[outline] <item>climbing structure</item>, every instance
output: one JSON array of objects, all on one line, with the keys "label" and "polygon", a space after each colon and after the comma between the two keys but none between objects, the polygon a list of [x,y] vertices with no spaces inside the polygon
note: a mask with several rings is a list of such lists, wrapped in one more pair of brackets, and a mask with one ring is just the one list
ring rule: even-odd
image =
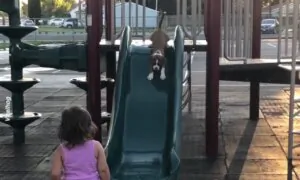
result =
[{"label": "climbing structure", "polygon": [[4,79],[0,79],[0,85],[6,89],[11,92],[12,105],[12,113],[0,115],[0,121],[11,126],[13,129],[13,140],[14,144],[21,144],[25,142],[25,127],[29,124],[40,118],[41,114],[34,112],[24,112],[24,99],[23,94],[26,90],[30,88],[39,82],[39,80],[34,78],[23,78],[23,69],[27,64],[20,57],[18,51],[19,47],[21,44],[21,39],[30,33],[36,30],[36,27],[20,27],[19,9],[15,5],[15,1],[8,1],[0,0],[0,11],[3,11],[7,13],[9,17],[9,27],[0,26],[0,33],[9,38],[10,42],[9,53],[10,53],[9,60],[11,67],[11,74],[10,78]]},{"label": "climbing structure", "polygon": [[[65,69],[83,72],[87,72],[87,43],[79,43],[50,47],[45,46],[41,47],[35,46],[22,42],[21,39],[37,29],[37,27],[26,27],[20,26],[20,20],[19,7],[15,6],[15,2],[8,0],[0,0],[0,11],[6,12],[9,17],[9,26],[0,26],[0,33],[9,38],[10,42],[9,53],[10,53],[9,60],[11,67],[11,78],[0,79],[0,85],[8,90],[12,93],[12,114],[7,114],[5,113],[0,116],[0,121],[11,126],[14,130],[14,144],[23,144],[25,141],[25,134],[24,130],[26,126],[41,117],[41,113],[31,112],[24,112],[24,102],[23,93],[40,81],[34,78],[23,78],[23,68],[29,65],[37,65],[43,67],[47,67],[61,69]],[[108,114],[101,119],[97,119],[96,124],[99,126],[110,119]],[[106,78],[103,78],[101,84],[101,88],[107,87],[112,81]],[[80,81],[76,81],[72,82],[83,89],[87,89],[85,83],[80,84]],[[103,69],[99,74],[104,71]]]}]

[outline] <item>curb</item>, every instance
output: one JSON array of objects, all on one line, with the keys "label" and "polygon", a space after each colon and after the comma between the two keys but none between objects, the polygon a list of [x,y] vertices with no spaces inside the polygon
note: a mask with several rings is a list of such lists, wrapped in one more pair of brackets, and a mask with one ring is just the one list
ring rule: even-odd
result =
[{"label": "curb", "polygon": [[86,32],[75,32],[69,31],[71,32],[65,31],[58,32],[44,31],[36,31],[38,32],[34,32],[32,33],[39,34],[55,34],[59,35],[70,34],[81,34],[79,35],[83,34],[86,34]]}]

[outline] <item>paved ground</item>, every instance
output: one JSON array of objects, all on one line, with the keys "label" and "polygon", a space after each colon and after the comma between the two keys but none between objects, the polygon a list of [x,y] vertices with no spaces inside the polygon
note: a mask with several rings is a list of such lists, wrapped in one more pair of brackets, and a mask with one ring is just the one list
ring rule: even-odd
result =
[{"label": "paved ground", "polygon": [[[288,126],[287,122],[288,102],[288,86],[262,84],[261,93],[260,121],[256,122],[248,120],[249,90],[248,83],[228,82],[221,81],[220,96],[220,136],[219,155],[217,159],[209,160],[205,158],[204,124],[205,104],[205,54],[198,53],[194,55],[193,66],[193,98],[192,102],[193,110],[191,115],[184,110],[184,117],[182,143],[182,159],[181,180],[221,180],[226,179],[233,180],[237,179],[250,180],[281,180],[286,179],[288,170],[286,158],[287,146],[287,134]],[[48,179],[51,153],[58,143],[56,136],[56,131],[59,121],[59,115],[62,109],[70,105],[85,105],[85,95],[83,91],[76,88],[67,82],[72,78],[84,75],[84,73],[32,67],[25,70],[25,76],[39,78],[43,81],[25,93],[25,99],[26,111],[31,111],[43,113],[43,117],[27,128],[26,146],[20,147],[12,147],[12,133],[9,127],[0,123],[0,180],[41,180]],[[274,43],[272,40],[263,43],[262,54],[270,58],[276,58]],[[0,89],[0,112],[4,112],[5,97],[10,94],[4,89]],[[295,167],[292,171],[294,179],[298,179],[299,167],[300,163],[297,159],[294,163]],[[9,70],[5,64],[0,69],[0,77],[9,77]],[[300,151],[296,150],[294,154],[299,159]],[[295,123],[295,128],[300,128],[299,123]],[[296,142],[300,141],[297,137]]]}]

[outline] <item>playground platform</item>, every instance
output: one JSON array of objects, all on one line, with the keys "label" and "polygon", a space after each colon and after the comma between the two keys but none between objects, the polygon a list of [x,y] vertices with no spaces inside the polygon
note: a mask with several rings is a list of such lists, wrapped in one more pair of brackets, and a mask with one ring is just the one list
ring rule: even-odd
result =
[{"label": "playground platform", "polygon": [[[211,160],[205,158],[205,127],[204,122],[205,106],[205,87],[193,87],[193,113],[188,114],[185,109],[184,114],[182,145],[182,151],[181,180],[221,180],[225,179],[262,180],[281,180],[286,179],[288,167],[286,157],[287,151],[288,119],[287,115],[288,111],[288,90],[281,87],[261,87],[261,104],[260,115],[261,119],[257,122],[248,120],[249,87],[220,87],[220,140],[219,155],[217,159]],[[43,113],[43,117],[27,127],[26,132],[27,136],[25,145],[21,147],[12,147],[12,132],[8,126],[0,124],[0,180],[43,180],[49,178],[49,174],[51,155],[53,151],[59,143],[56,134],[60,113],[63,108],[72,105],[78,105],[85,106],[85,93],[81,90],[77,88],[60,89],[38,88],[32,88],[25,93],[25,103],[27,111],[34,111]],[[0,88],[0,112],[4,112],[5,98],[10,93]],[[297,179],[300,168],[300,161],[294,160],[293,179]],[[295,150],[296,156],[300,157],[300,151]],[[295,127],[300,127],[300,123],[295,123]],[[106,135],[108,132],[102,132]]]}]

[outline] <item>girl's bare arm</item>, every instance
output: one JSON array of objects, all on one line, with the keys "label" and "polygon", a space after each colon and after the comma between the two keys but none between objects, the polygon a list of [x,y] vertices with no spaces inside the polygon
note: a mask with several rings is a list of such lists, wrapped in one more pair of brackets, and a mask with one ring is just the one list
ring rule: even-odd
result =
[{"label": "girl's bare arm", "polygon": [[98,170],[101,180],[110,180],[110,171],[107,163],[105,154],[103,146],[97,141],[94,142],[96,142],[96,146],[98,153]]},{"label": "girl's bare arm", "polygon": [[54,155],[52,162],[51,175],[51,180],[60,180],[61,178],[62,163],[62,159],[61,146],[60,146],[55,150]]}]

